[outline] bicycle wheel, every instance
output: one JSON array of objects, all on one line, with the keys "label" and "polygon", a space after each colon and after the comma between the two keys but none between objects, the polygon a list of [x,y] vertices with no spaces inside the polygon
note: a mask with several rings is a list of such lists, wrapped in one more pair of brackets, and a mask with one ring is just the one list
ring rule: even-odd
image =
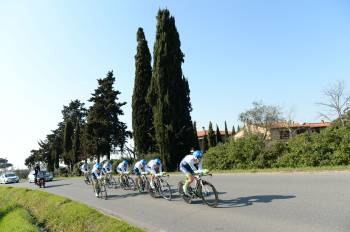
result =
[{"label": "bicycle wheel", "polygon": [[117,187],[117,183],[116,179],[112,176],[110,176],[109,183],[111,187],[112,188],[116,189]]},{"label": "bicycle wheel", "polygon": [[149,192],[150,190],[150,185],[149,181],[147,177],[143,177],[142,179],[144,191],[145,191]]},{"label": "bicycle wheel", "polygon": [[126,181],[127,188],[128,190],[132,190],[135,191],[136,189],[136,185],[134,181],[131,177],[128,176],[127,179],[127,183]]},{"label": "bicycle wheel", "polygon": [[160,193],[163,198],[170,201],[172,199],[172,195],[171,188],[169,184],[166,180],[160,179],[160,183],[159,190]]},{"label": "bicycle wheel", "polygon": [[218,195],[217,191],[214,186],[210,183],[206,181],[202,180],[201,186],[199,190],[202,199],[204,203],[211,207],[216,207],[218,204]]},{"label": "bicycle wheel", "polygon": [[184,181],[180,181],[178,184],[178,190],[180,194],[186,203],[191,204],[192,201],[192,197],[188,196],[184,194],[183,189]]},{"label": "bicycle wheel", "polygon": [[86,185],[92,184],[91,183],[89,179],[89,177],[85,178],[84,177],[84,181]]},{"label": "bicycle wheel", "polygon": [[157,198],[157,193],[159,190],[159,180],[155,179],[153,185],[154,183],[154,187],[156,188],[151,188],[150,186],[149,191],[149,192],[151,196],[151,197],[156,198]]},{"label": "bicycle wheel", "polygon": [[102,199],[106,200],[107,198],[107,192],[106,188],[104,184],[100,184],[100,185],[99,189],[100,187],[99,195]]}]

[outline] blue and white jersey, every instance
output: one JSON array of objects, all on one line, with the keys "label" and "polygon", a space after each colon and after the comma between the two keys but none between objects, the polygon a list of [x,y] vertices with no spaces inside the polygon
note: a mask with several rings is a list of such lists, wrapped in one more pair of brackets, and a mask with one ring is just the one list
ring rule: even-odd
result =
[{"label": "blue and white jersey", "polygon": [[91,171],[92,174],[96,177],[100,177],[102,174],[101,170],[98,170],[96,166],[95,164]]},{"label": "blue and white jersey", "polygon": [[120,173],[128,172],[128,164],[125,162],[121,162],[117,167],[117,172]]},{"label": "blue and white jersey", "polygon": [[155,159],[151,160],[150,160],[147,165],[147,171],[153,174],[158,174],[156,173],[162,172],[162,164],[159,165],[157,164]]},{"label": "blue and white jersey", "polygon": [[142,171],[144,171],[146,172],[147,171],[146,166],[148,165],[143,165],[141,161],[141,160],[137,162],[136,162],[134,166],[134,169],[137,169],[135,168],[139,169],[140,173]]},{"label": "blue and white jersey", "polygon": [[88,165],[85,163],[81,165],[80,168],[81,172],[85,173],[88,172]]},{"label": "blue and white jersey", "polygon": [[[180,163],[180,167],[181,166],[189,165],[193,171],[197,171],[197,168],[195,166],[197,163],[197,161],[195,157],[191,154],[190,155],[186,155],[182,160]],[[198,164],[198,171],[202,171],[203,167],[202,169],[202,160],[200,160],[200,162]]]},{"label": "blue and white jersey", "polygon": [[111,164],[108,162],[106,162],[103,166],[103,172],[106,173],[111,173],[112,171],[112,164]]}]

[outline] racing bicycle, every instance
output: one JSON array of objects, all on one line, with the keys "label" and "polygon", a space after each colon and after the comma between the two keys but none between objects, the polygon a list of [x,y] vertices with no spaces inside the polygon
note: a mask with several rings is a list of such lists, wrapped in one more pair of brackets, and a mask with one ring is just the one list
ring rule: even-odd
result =
[{"label": "racing bicycle", "polygon": [[169,177],[168,173],[166,176],[164,173],[160,173],[162,174],[156,174],[154,180],[154,187],[156,188],[149,188],[149,192],[151,196],[155,198],[159,196],[163,197],[165,199],[170,201],[172,199],[172,195],[171,188],[169,184],[165,179],[164,177]]},{"label": "racing bicycle", "polygon": [[180,181],[178,184],[179,192],[182,197],[185,201],[186,202],[190,204],[194,198],[201,198],[203,202],[207,205],[211,207],[215,207],[217,206],[219,201],[218,197],[218,193],[216,189],[212,184],[207,181],[202,179],[203,176],[208,176],[206,175],[212,176],[212,174],[208,173],[209,174],[200,173],[194,175],[195,180],[196,184],[195,187],[193,187],[189,186],[189,195],[184,194],[183,189],[184,181]]}]

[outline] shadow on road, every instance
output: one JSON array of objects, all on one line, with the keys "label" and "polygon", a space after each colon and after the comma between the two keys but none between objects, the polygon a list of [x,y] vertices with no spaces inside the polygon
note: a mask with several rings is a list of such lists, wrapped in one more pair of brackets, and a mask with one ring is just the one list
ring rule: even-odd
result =
[{"label": "shadow on road", "polygon": [[50,188],[64,186],[69,185],[71,184],[57,184],[55,185],[46,185],[45,188]]},{"label": "shadow on road", "polygon": [[116,199],[121,199],[131,197],[135,197],[146,193],[142,193],[134,192],[135,193],[131,193],[116,195],[117,194],[112,195],[108,195],[107,199],[109,200]]},{"label": "shadow on road", "polygon": [[221,200],[220,199],[218,208],[226,208],[243,207],[252,205],[255,203],[270,203],[274,200],[285,200],[297,197],[294,195],[258,195],[256,196],[241,197],[236,199],[230,200]]}]

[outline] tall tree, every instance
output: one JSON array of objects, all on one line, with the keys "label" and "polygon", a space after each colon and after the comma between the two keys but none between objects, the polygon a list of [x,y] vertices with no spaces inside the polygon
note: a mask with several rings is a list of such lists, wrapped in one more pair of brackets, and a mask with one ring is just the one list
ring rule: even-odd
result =
[{"label": "tall tree", "polygon": [[331,85],[326,89],[323,92],[325,98],[326,98],[324,102],[318,103],[320,105],[326,109],[329,112],[321,113],[321,116],[331,121],[335,118],[339,120],[341,124],[342,127],[345,127],[348,112],[350,112],[350,95],[346,94],[345,82],[343,81],[337,81],[337,82]]},{"label": "tall tree", "polygon": [[80,123],[77,123],[74,130],[73,142],[72,146],[73,144],[72,150],[74,159],[74,163],[78,162],[78,161],[82,160],[81,140],[80,138],[81,136]]},{"label": "tall tree", "polygon": [[144,33],[142,28],[138,28],[137,35],[137,52],[135,56],[135,77],[133,93],[132,98],[132,120],[133,136],[135,147],[136,152],[139,157],[141,157],[149,152],[155,151],[154,131],[152,119],[152,109],[146,100],[147,95],[151,80],[152,74],[151,60],[151,56]]},{"label": "tall tree", "polygon": [[[234,136],[236,133],[234,125],[233,125],[232,129],[231,136]],[[238,132],[239,130],[239,125],[238,127]]]},{"label": "tall tree", "polygon": [[224,142],[223,141],[220,130],[219,129],[218,125],[216,125],[216,144],[220,143]]},{"label": "tall tree", "polygon": [[[81,140],[82,133],[81,129],[85,123],[87,114],[87,109],[85,108],[85,104],[76,99],[76,100],[70,102],[68,106],[63,106],[62,114],[63,116],[63,125],[67,125],[68,121],[72,131],[71,138],[72,144],[70,154],[65,154],[65,162],[69,162],[71,166],[72,165],[77,162],[81,160],[82,150],[83,144]],[[68,141],[63,137],[64,142]],[[59,126],[60,128],[60,123]]]},{"label": "tall tree", "polygon": [[215,133],[212,126],[212,122],[209,122],[208,135],[208,146],[211,147],[215,147],[216,145],[216,138]]},{"label": "tall tree", "polygon": [[115,81],[115,78],[111,70],[104,79],[98,79],[98,87],[92,95],[92,97],[88,100],[94,104],[89,108],[87,120],[86,131],[87,148],[90,154],[93,154],[94,158],[96,158],[99,163],[101,156],[105,156],[110,160],[110,153],[118,148],[123,151],[127,138],[131,136],[130,132],[126,128],[126,124],[119,120],[119,116],[124,114],[121,108],[127,102],[118,102],[118,96],[121,92],[114,90],[113,85]]},{"label": "tall tree", "polygon": [[148,101],[152,107],[154,125],[157,144],[163,162],[166,169],[175,170],[183,155],[188,153],[193,145],[193,127],[190,113],[192,109],[190,101],[190,93],[187,79],[183,77],[181,65],[184,61],[184,55],[180,48],[181,44],[175,24],[175,19],[170,15],[169,10],[158,10],[157,21],[157,26],[156,39],[154,47],[154,57],[153,70],[150,88],[147,97]]},{"label": "tall tree", "polygon": [[208,142],[208,138],[207,134],[205,134],[202,140],[201,147],[202,152],[205,153],[208,149],[209,147]]},{"label": "tall tree", "polygon": [[195,150],[199,150],[200,149],[200,145],[199,144],[197,132],[196,121],[193,122],[194,140],[193,147]]},{"label": "tall tree", "polygon": [[64,153],[63,155],[63,159],[66,165],[69,165],[71,171],[72,166],[74,163],[73,146],[73,140],[74,130],[72,122],[69,120],[68,120],[65,125],[64,133],[63,146]]},{"label": "tall tree", "polygon": [[229,136],[226,120],[225,122],[225,142],[228,141],[229,137]]},{"label": "tall tree", "polygon": [[[278,122],[282,120],[281,112],[279,106],[267,105],[265,105],[261,102],[253,102],[253,108],[250,109],[244,112],[239,115],[240,121],[244,123],[244,125],[248,132],[259,133],[261,133],[263,137],[263,139],[267,139],[269,133],[271,133],[271,128]],[[262,133],[260,132],[258,128],[263,128],[263,132]]]}]

